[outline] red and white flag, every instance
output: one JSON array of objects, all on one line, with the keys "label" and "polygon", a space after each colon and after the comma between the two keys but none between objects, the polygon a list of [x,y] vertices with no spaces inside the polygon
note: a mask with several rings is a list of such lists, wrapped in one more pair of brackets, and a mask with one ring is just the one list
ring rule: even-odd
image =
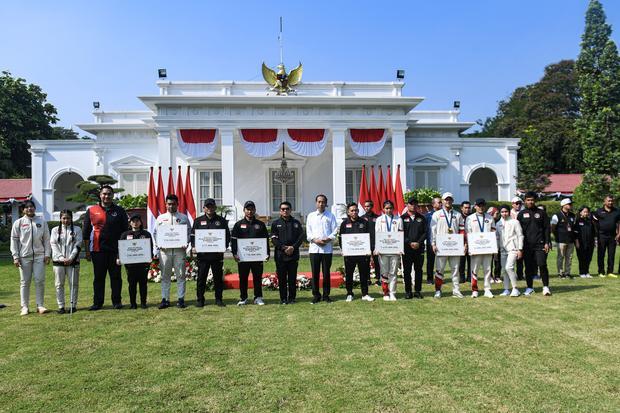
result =
[{"label": "red and white flag", "polygon": [[169,167],[168,183],[167,188],[167,195],[175,194],[174,181],[172,169],[172,167]]},{"label": "red and white flag", "polygon": [[164,192],[163,183],[161,172],[161,166],[159,167],[158,180],[157,193],[156,197],[157,199],[157,203],[158,215],[166,212],[165,200],[165,196]]},{"label": "red and white flag", "polygon": [[178,207],[178,211],[183,214],[187,214],[187,210],[186,207],[183,187],[181,166],[179,164],[178,168],[177,179],[176,195],[177,195],[179,199]]},{"label": "red and white flag", "polygon": [[394,192],[395,194],[395,205],[397,211],[403,211],[404,214],[405,204],[402,186],[400,175],[400,163],[397,167]]},{"label": "red and white flag", "polygon": [[191,225],[196,217],[196,210],[195,203],[192,190],[190,176],[190,168],[188,164],[187,169],[184,192],[186,211],[187,209],[187,215]]},{"label": "red and white flag", "polygon": [[380,210],[381,212],[382,208],[380,204],[380,198],[376,184],[374,166],[371,166],[371,173],[370,171],[371,176],[370,193],[370,198],[373,202],[374,206],[373,208],[373,212],[380,215]]},{"label": "red and white flag", "polygon": [[156,219],[159,214],[158,212],[157,199],[154,182],[154,169],[152,166],[150,169],[150,175],[148,191],[147,198],[147,226],[148,230],[152,232],[155,227],[156,223]]},{"label": "red and white flag", "polygon": [[380,211],[383,211],[383,202],[387,199],[386,196],[385,186],[384,181],[385,183],[383,176],[382,167],[383,166],[379,165],[378,186],[378,193],[379,203],[380,205],[378,207]]},{"label": "red and white flag", "polygon": [[[386,199],[395,202],[394,195],[394,191],[392,181],[391,168],[388,164],[387,169],[386,184],[385,188],[386,194]],[[396,207],[396,204],[394,204],[395,208],[395,211],[399,213],[400,209],[399,211]]]},{"label": "red and white flag", "polygon": [[365,213],[364,212],[364,205],[366,201],[370,199],[369,197],[365,165],[362,165],[362,171],[360,187],[359,194],[358,207],[361,214]]}]

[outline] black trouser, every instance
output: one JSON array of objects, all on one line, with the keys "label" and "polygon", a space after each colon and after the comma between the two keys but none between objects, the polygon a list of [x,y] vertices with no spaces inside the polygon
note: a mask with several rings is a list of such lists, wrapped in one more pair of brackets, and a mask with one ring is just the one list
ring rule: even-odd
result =
[{"label": "black trouser", "polygon": [[332,260],[332,254],[316,253],[309,254],[312,274],[312,292],[314,297],[321,297],[319,290],[319,284],[321,269],[323,273],[323,297],[329,297],[330,291],[330,271]]},{"label": "black trouser", "polygon": [[91,252],[94,272],[93,288],[94,292],[93,304],[100,307],[103,306],[104,300],[106,275],[108,272],[110,276],[111,294],[112,305],[121,305],[121,291],[122,287],[121,266],[116,264],[117,252]]},{"label": "black trouser", "polygon": [[524,269],[523,258],[519,259],[517,259],[516,266],[517,279],[520,280],[521,280],[525,277],[523,277],[524,273]]},{"label": "black trouser", "polygon": [[205,260],[198,259],[197,289],[197,301],[204,302],[205,298],[204,296],[206,289],[206,283],[209,271],[211,269],[213,276],[215,295],[215,299],[221,301],[223,297],[224,282],[223,281],[223,259]]},{"label": "black trouser", "polygon": [[375,277],[376,281],[380,281],[381,276],[380,269],[380,263],[379,256],[375,255],[372,256],[375,272]]},{"label": "black trouser", "polygon": [[297,259],[289,261],[279,260],[276,260],[276,271],[278,279],[278,285],[280,297],[280,300],[290,302],[296,298],[296,282],[298,265],[298,261]]},{"label": "black trouser", "polygon": [[426,252],[427,257],[426,269],[427,277],[427,281],[434,281],[434,272],[435,258],[435,254],[432,248],[432,246],[428,246]]},{"label": "black trouser", "polygon": [[136,299],[138,284],[139,286],[140,294],[140,298],[141,304],[146,304],[147,300],[147,279],[149,268],[148,266],[130,265],[125,266],[127,274],[128,286],[130,302],[132,305],[136,305]]},{"label": "black trouser", "polygon": [[345,275],[345,284],[347,292],[347,295],[353,295],[353,276],[356,265],[359,271],[362,296],[368,295],[368,282],[370,275],[370,257],[364,256],[350,256],[344,257]]},{"label": "black trouser", "polygon": [[533,279],[537,274],[539,269],[541,277],[544,286],[549,286],[549,274],[547,264],[547,254],[541,249],[531,246],[524,245],[523,254],[525,267],[526,283],[528,288],[533,288]]},{"label": "black trouser", "polygon": [[585,274],[589,274],[589,268],[592,260],[593,252],[593,246],[585,246],[587,247],[576,248],[577,255],[579,263],[579,274],[581,275]]},{"label": "black trouser", "polygon": [[[471,280],[471,256],[469,255],[465,255],[460,257],[459,273],[461,282],[463,282],[466,280]],[[465,271],[467,266],[467,272]]]},{"label": "black trouser", "polygon": [[[599,274],[613,273],[616,244],[614,237],[609,238],[604,236],[600,236],[598,240],[598,249],[597,253],[598,269]],[[606,250],[607,252],[607,271],[605,272],[604,260]]]},{"label": "black trouser", "polygon": [[240,300],[246,300],[248,297],[247,293],[248,287],[248,279],[250,271],[252,272],[253,282],[254,298],[262,297],[262,285],[263,265],[263,261],[257,262],[238,262],[238,268],[240,284]]},{"label": "black trouser", "polygon": [[493,274],[494,278],[500,278],[501,276],[501,255],[499,252],[495,254],[494,253],[492,265],[494,266],[493,269]]},{"label": "black trouser", "polygon": [[415,292],[421,292],[423,270],[424,252],[410,251],[402,255],[403,269],[403,275],[405,286],[405,293],[412,293],[412,281],[411,277],[412,267],[413,265],[414,277],[414,286]]}]

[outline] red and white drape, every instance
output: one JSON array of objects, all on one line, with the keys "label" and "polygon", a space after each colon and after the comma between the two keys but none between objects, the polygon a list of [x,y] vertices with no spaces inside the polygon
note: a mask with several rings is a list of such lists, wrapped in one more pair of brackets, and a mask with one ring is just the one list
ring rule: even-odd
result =
[{"label": "red and white drape", "polygon": [[204,158],[210,156],[216,148],[217,144],[217,129],[180,129],[177,135],[179,147],[186,156],[194,158]]},{"label": "red and white drape", "polygon": [[241,129],[241,142],[247,153],[255,157],[268,157],[276,154],[285,142],[291,151],[298,155],[307,157],[318,156],[324,151],[327,142],[324,129]]},{"label": "red and white drape", "polygon": [[350,129],[349,133],[350,137],[350,142],[353,152],[359,156],[366,157],[371,157],[377,155],[385,146],[387,132],[383,129]]}]

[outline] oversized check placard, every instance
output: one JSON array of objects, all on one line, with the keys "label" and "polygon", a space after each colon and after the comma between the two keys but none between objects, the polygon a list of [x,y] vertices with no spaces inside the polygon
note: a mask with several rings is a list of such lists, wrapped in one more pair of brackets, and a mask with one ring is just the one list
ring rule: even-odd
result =
[{"label": "oversized check placard", "polygon": [[267,249],[267,240],[264,238],[238,238],[237,241],[237,254],[239,258],[240,262],[264,261],[268,258]]},{"label": "oversized check placard", "polygon": [[187,246],[188,242],[187,235],[187,225],[183,224],[174,225],[166,224],[162,224],[157,227],[157,246],[160,248],[181,248]]},{"label": "oversized check placard", "polygon": [[367,233],[361,233],[359,234],[342,234],[341,237],[342,243],[341,247],[343,256],[363,256],[371,254],[370,245],[370,235]]},{"label": "oversized check placard", "polygon": [[397,232],[375,232],[375,248],[378,253],[387,255],[392,254],[402,254],[404,246],[404,234],[401,230]]},{"label": "oversized check placard", "polygon": [[496,232],[474,232],[468,234],[468,250],[470,255],[494,254],[498,252],[497,243]]},{"label": "oversized check placard", "polygon": [[437,234],[436,239],[437,252],[436,255],[439,256],[464,256],[464,234]]},{"label": "oversized check placard", "polygon": [[148,238],[140,238],[142,239],[120,240],[118,241],[119,257],[121,264],[150,263],[152,259],[151,240]]},{"label": "oversized check placard", "polygon": [[200,230],[195,230],[195,246],[196,252],[203,253],[211,252],[222,253],[226,251],[226,232],[222,229],[204,229]]}]

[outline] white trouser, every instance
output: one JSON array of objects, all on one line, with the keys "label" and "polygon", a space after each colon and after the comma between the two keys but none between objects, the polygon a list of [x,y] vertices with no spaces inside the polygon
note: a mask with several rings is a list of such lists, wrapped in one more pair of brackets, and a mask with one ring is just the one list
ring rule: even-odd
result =
[{"label": "white trouser", "polygon": [[443,275],[446,264],[449,263],[452,271],[453,291],[460,291],[459,283],[460,279],[459,271],[460,259],[462,257],[456,256],[436,256],[435,260],[436,276],[439,277],[442,283],[444,278]]},{"label": "white trouser", "polygon": [[473,274],[478,278],[479,270],[481,267],[484,274],[484,289],[491,289],[491,284],[492,272],[491,268],[493,256],[492,254],[484,254],[480,255],[471,255],[471,265]]},{"label": "white trouser", "polygon": [[44,301],[45,279],[45,268],[44,257],[40,256],[33,259],[33,257],[24,258],[20,258],[20,287],[21,307],[28,307],[30,295],[30,285],[33,278],[34,278],[36,297],[36,307],[43,307]]},{"label": "white trouser", "polygon": [[397,276],[397,272],[400,265],[401,258],[400,255],[379,255],[381,274],[383,280],[388,283],[390,293],[396,293]]},{"label": "white trouser", "polygon": [[71,267],[73,266],[53,266],[53,269],[55,277],[55,283],[57,303],[59,308],[65,308],[65,280],[67,280],[69,285],[70,303],[70,307],[76,307],[77,303],[79,283],[79,266]]},{"label": "white trouser", "polygon": [[557,269],[559,275],[570,275],[572,256],[574,245],[573,243],[557,243]]},{"label": "white trouser", "polygon": [[177,285],[177,294],[178,298],[183,299],[185,294],[185,258],[186,256],[185,249],[179,248],[175,248],[164,251],[160,250],[161,276],[161,286],[162,298],[169,300],[170,298],[171,280],[172,271],[174,268],[174,273],[176,277]]},{"label": "white trouser", "polygon": [[513,289],[517,287],[517,275],[515,270],[515,266],[517,259],[517,251],[501,251],[501,263],[502,273],[503,279],[504,289],[508,289],[511,285]]}]

